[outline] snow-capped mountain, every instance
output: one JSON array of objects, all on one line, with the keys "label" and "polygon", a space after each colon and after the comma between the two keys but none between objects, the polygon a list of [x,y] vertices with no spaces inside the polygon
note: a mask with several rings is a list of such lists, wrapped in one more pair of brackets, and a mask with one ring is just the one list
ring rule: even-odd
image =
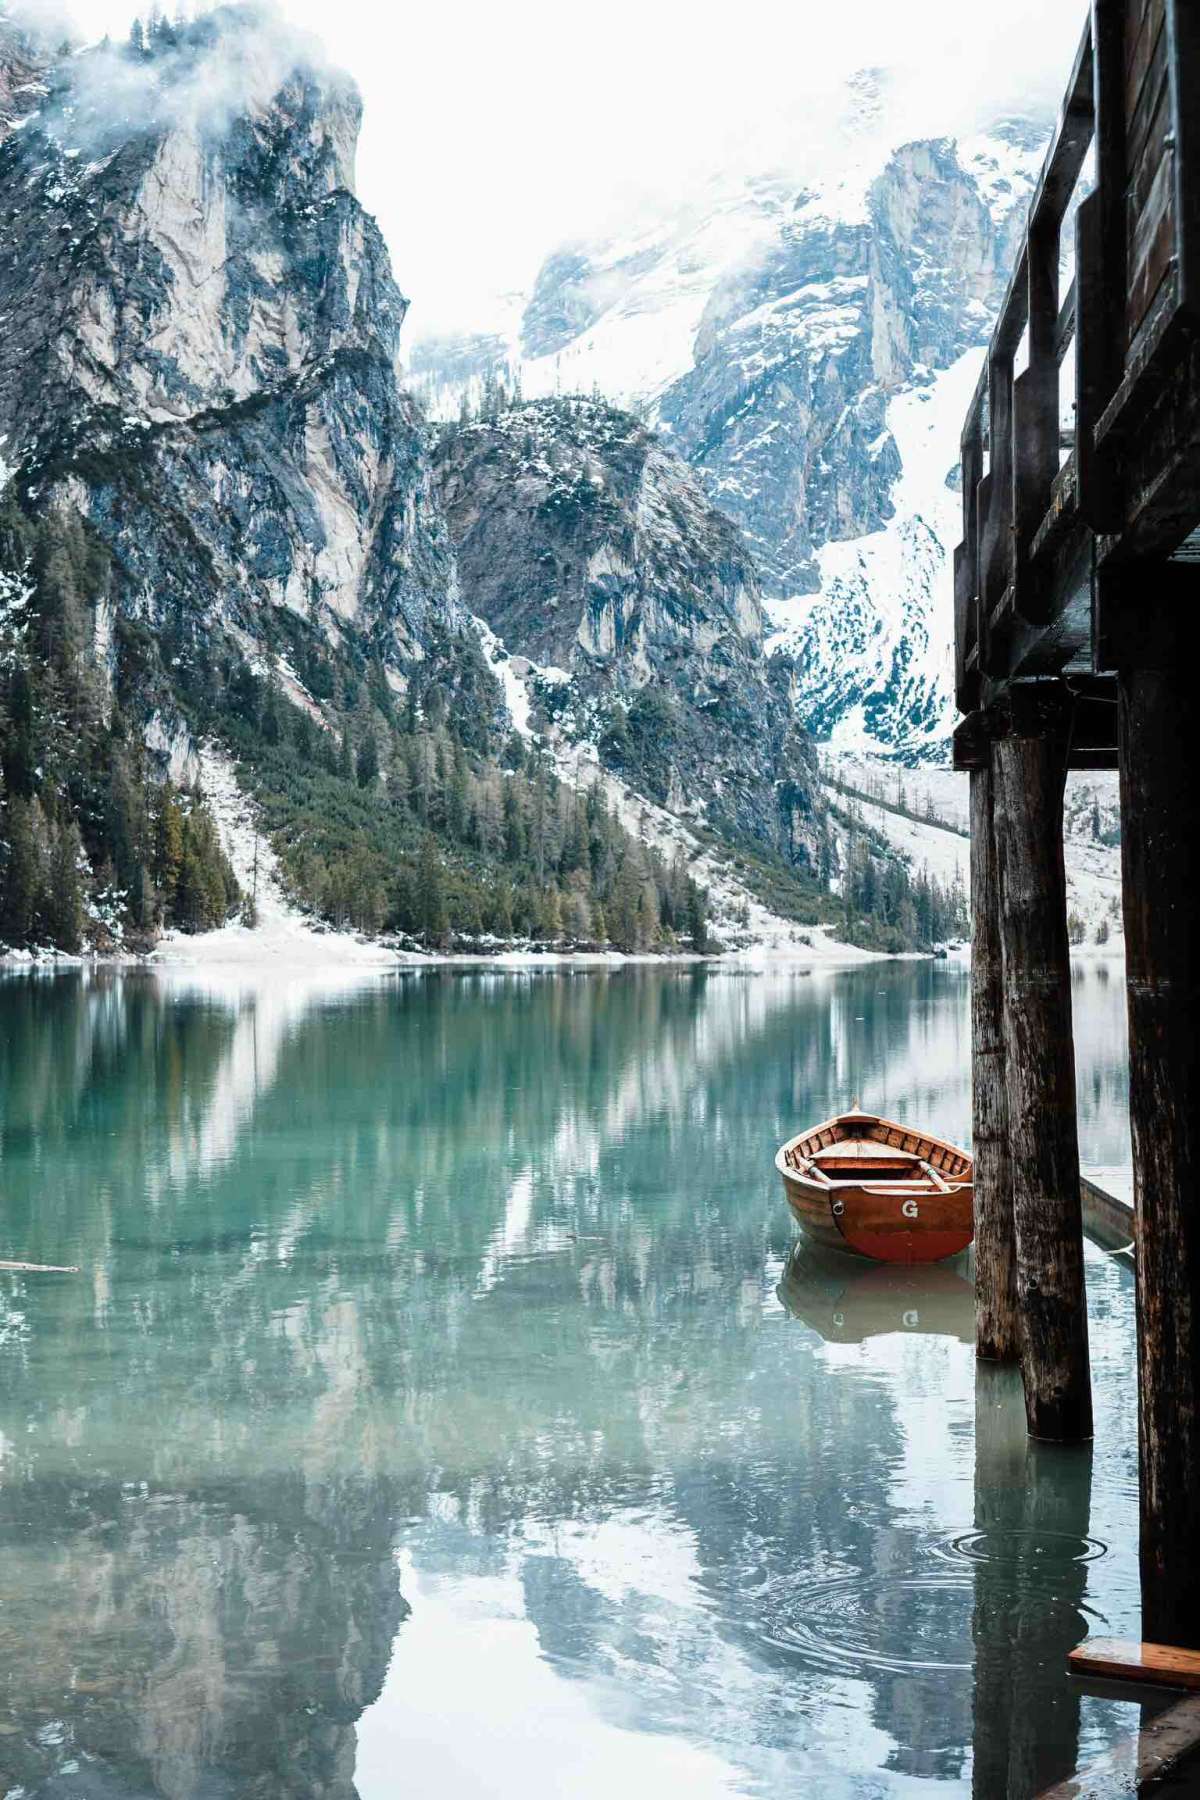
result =
[{"label": "snow-capped mountain", "polygon": [[961,419],[1008,273],[1049,122],[1010,118],[969,139],[896,140],[886,76],[872,70],[851,82],[840,126],[801,172],[716,180],[695,202],[618,240],[561,247],[546,259],[529,296],[505,300],[477,337],[423,341],[411,356],[411,379],[434,412],[452,416],[463,393],[499,372],[529,395],[594,391],[635,409],[700,471],[715,502],[741,527],[758,563],[774,630],[772,644],[796,658],[799,714],[818,738],[908,761],[944,756],[951,717],[948,560],[959,526],[951,481]]}]

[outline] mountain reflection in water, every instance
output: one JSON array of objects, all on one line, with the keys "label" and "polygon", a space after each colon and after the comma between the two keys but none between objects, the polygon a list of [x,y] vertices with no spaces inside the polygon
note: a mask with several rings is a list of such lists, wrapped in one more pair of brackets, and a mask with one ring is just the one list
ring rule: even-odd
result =
[{"label": "mountain reflection in water", "polygon": [[[1128,1731],[1134,1709],[1073,1694],[1062,1672],[1064,1650],[1086,1630],[1136,1625],[1136,1450],[1130,1271],[1089,1250],[1098,1433],[1094,1456],[1030,1447],[1009,1373],[975,1368],[964,1270],[834,1272],[801,1264],[771,1158],[785,1135],[851,1099],[968,1141],[968,991],[962,970],[911,963],[816,977],[650,969],[604,974],[431,973],[326,988],[112,974],[0,981],[0,1164],[4,1253],[81,1264],[82,1276],[4,1277],[0,1293],[0,1652],[0,1792],[36,1796],[378,1800],[397,1792],[539,1796],[649,1790],[811,1796],[1032,1793]],[[1123,983],[1090,970],[1076,985],[1083,1154],[1094,1165],[1125,1162]]]}]

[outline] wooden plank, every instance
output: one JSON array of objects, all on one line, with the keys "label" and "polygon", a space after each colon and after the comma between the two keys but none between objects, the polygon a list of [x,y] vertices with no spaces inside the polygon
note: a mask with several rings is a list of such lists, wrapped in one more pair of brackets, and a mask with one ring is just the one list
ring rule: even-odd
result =
[{"label": "wooden plank", "polygon": [[1110,1638],[1087,1639],[1068,1655],[1068,1669],[1073,1675],[1096,1679],[1129,1681],[1145,1685],[1162,1686],[1200,1692],[1200,1651],[1148,1642]]},{"label": "wooden plank", "polygon": [[1151,305],[1175,251],[1175,201],[1173,151],[1170,135],[1171,110],[1165,29],[1159,30],[1153,57],[1136,111],[1127,124],[1126,164],[1128,172],[1128,337],[1132,340]]},{"label": "wooden plank", "polygon": [[956,679],[955,685],[956,703],[960,711],[969,712],[978,701],[979,683],[977,663],[973,669],[969,660],[976,647],[978,624],[977,596],[972,578],[972,562],[964,543],[955,548],[953,569],[954,583]]},{"label": "wooden plank", "polygon": [[1112,433],[1133,436],[1132,424],[1141,420],[1147,407],[1159,396],[1162,386],[1156,372],[1171,341],[1176,310],[1175,277],[1172,272],[1163,284],[1135,339],[1128,347],[1120,385],[1094,428],[1094,440],[1098,446]]},{"label": "wooden plank", "polygon": [[1200,90],[1200,11],[1192,0],[1169,0],[1167,12],[1169,41],[1168,54],[1172,96],[1172,130],[1175,141],[1174,162],[1176,186],[1176,250],[1178,265],[1179,303],[1193,321],[1200,316],[1200,121],[1195,98]]},{"label": "wooden plank", "polygon": [[1167,84],[1167,38],[1165,30],[1161,28],[1153,45],[1151,60],[1145,72],[1145,77],[1133,105],[1127,105],[1126,118],[1126,151],[1128,167],[1133,171],[1154,134],[1153,123],[1159,111],[1163,94]]},{"label": "wooden plank", "polygon": [[[1165,88],[1154,124],[1154,136],[1131,167],[1128,254],[1129,282],[1129,336],[1134,334],[1153,296],[1174,246],[1175,201],[1173,187],[1173,157],[1167,142],[1168,108]],[[1168,232],[1165,251],[1161,244],[1165,227]]]},{"label": "wooden plank", "polygon": [[1057,363],[1061,366],[1074,339],[1076,330],[1077,284],[1073,278],[1059,313],[1055,336],[1055,356]]},{"label": "wooden plank", "polygon": [[1010,356],[993,359],[991,366],[989,409],[990,463],[986,518],[981,517],[982,546],[980,584],[986,612],[992,607],[1011,581],[1013,553],[1012,531],[1013,467],[1013,364]]},{"label": "wooden plank", "polygon": [[1081,203],[1076,216],[1076,282],[1080,299],[1076,351],[1076,445],[1074,454],[1076,498],[1080,515],[1094,531],[1115,530],[1119,523],[1119,486],[1111,455],[1096,448],[1094,429],[1118,382],[1124,336],[1124,306],[1122,301],[1114,313],[1106,287],[1104,232],[1105,228],[1105,201],[1097,189]]},{"label": "wooden plank", "polygon": [[1059,463],[1059,371],[1057,354],[1059,233],[1057,221],[1051,226],[1031,231],[1027,250],[1029,365],[1013,385],[1013,512],[1015,528],[1013,569],[1014,601],[1017,614],[1032,622],[1042,622],[1047,617],[1044,586],[1030,560],[1031,545],[1047,509]]},{"label": "wooden plank", "polygon": [[[1123,490],[1119,539],[1099,545],[1098,573],[1117,551],[1121,559],[1169,557],[1189,535],[1200,518],[1200,338],[1171,330],[1175,309],[1173,275],[1165,284],[1140,338],[1125,381],[1096,430],[1099,434],[1111,421],[1114,434],[1113,454],[1121,460]],[[1127,421],[1137,418],[1136,431]]]},{"label": "wooden plank", "polygon": [[982,395],[977,395],[964,431],[961,448],[963,538],[955,553],[954,571],[955,595],[956,697],[961,710],[969,710],[972,697],[978,694],[978,674],[969,670],[968,659],[978,640],[978,528],[979,485],[983,477]]},{"label": "wooden plank", "polygon": [[1147,4],[1131,17],[1126,35],[1124,88],[1126,117],[1132,119],[1146,80],[1158,35],[1165,28],[1166,10],[1164,0],[1152,0],[1152,4]]},{"label": "wooden plank", "polygon": [[1078,509],[1077,451],[1073,451],[1051,482],[1048,508],[1038,524],[1029,547],[1030,560],[1036,562],[1044,558],[1077,521]]},{"label": "wooden plank", "polygon": [[[1120,383],[1126,342],[1126,171],[1123,75],[1126,23],[1122,0],[1093,0],[1096,161],[1095,277],[1089,293],[1080,295],[1080,319],[1077,336],[1088,329],[1092,343],[1088,355],[1099,378],[1093,417],[1098,416]],[[1083,284],[1077,260],[1077,279]],[[1077,377],[1077,402],[1081,395]]]},{"label": "wooden plank", "polygon": [[1188,1697],[1145,1723],[1140,1731],[1125,1738],[1087,1769],[1043,1792],[1039,1800],[1132,1800],[1173,1773],[1188,1768],[1200,1744],[1200,1699]]},{"label": "wooden plank", "polygon": [[[1068,84],[1058,129],[1048,149],[1029,209],[1029,220],[1060,220],[1068,203],[1093,134],[1093,67],[1091,21],[1084,28]],[[1001,306],[990,345],[989,361],[999,357],[1013,358],[1025,326],[1027,314],[1027,279],[1026,246],[1023,242]]]}]

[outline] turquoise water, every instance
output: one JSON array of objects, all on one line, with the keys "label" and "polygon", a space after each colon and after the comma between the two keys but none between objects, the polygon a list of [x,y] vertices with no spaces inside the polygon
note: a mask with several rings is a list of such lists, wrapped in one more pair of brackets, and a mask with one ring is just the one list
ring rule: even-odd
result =
[{"label": "turquoise water", "polygon": [[[908,963],[822,976],[651,969],[598,973],[384,975],[354,987],[118,974],[0,981],[0,1254],[81,1265],[78,1276],[0,1276],[0,1795],[23,1796],[303,1797],[689,1795],[1032,1795],[1130,1730],[1137,1709],[1076,1694],[1062,1672],[1066,1649],[1088,1631],[1137,1627],[1132,1281],[1122,1261],[1088,1252],[1098,1437],[1091,1453],[1029,1447],[1012,1377],[973,1364],[968,1267],[904,1273],[798,1256],[771,1157],[783,1136],[852,1099],[965,1140],[969,1113],[967,983],[959,968]],[[1122,980],[1100,967],[1076,980],[1082,1143],[1091,1165],[1127,1162]]]}]

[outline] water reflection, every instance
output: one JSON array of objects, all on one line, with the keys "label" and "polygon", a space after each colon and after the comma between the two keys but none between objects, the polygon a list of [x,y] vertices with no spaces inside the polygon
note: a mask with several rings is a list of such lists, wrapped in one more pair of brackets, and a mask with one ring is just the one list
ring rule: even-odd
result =
[{"label": "water reflection", "polygon": [[949,1336],[967,1344],[974,1341],[974,1278],[969,1255],[932,1265],[898,1266],[872,1263],[810,1244],[801,1235],[791,1249],[776,1294],[791,1315],[814,1328],[829,1343],[852,1343],[897,1332]]},{"label": "water reflection", "polygon": [[[966,986],[959,972],[911,965],[827,978],[644,972],[614,976],[377,978],[350,992],[176,986],[123,977],[0,984],[0,1158],[6,1250],[84,1267],[82,1278],[6,1278],[0,1292],[1,1785],[33,1795],[390,1796],[402,1753],[415,1791],[517,1793],[586,1792],[584,1765],[632,1787],[683,1781],[698,1792],[857,1796],[971,1789],[1007,1640],[1022,1644],[1003,1702],[1057,1746],[1055,1769],[1113,1736],[1117,1708],[1064,1701],[1056,1632],[1090,1606],[1115,1628],[1130,1621],[1137,1580],[1128,1555],[1059,1559],[1054,1543],[1129,1535],[1135,1482],[1129,1272],[1089,1259],[1101,1429],[1089,1520],[1077,1477],[994,1450],[1002,1405],[978,1424],[968,1281],[961,1270],[832,1272],[797,1260],[771,1157],[782,1136],[860,1091],[865,1104],[967,1136]],[[1077,993],[1090,1159],[1118,1161],[1120,1042],[1099,980]],[[536,1745],[512,1721],[531,1713],[547,1722]]]},{"label": "water reflection", "polygon": [[957,1554],[974,1566],[974,1712],[975,1792],[979,1797],[1036,1795],[1075,1770],[1079,1748],[1080,1704],[1078,1688],[1063,1677],[1067,1654],[1093,1627],[1085,1601],[1091,1563],[1107,1555],[1107,1544],[1090,1536],[1093,1451],[1090,1446],[1069,1448],[1029,1442],[1025,1434],[1019,1373],[1002,1367],[979,1363],[976,1373],[975,1530],[953,1544]]}]

